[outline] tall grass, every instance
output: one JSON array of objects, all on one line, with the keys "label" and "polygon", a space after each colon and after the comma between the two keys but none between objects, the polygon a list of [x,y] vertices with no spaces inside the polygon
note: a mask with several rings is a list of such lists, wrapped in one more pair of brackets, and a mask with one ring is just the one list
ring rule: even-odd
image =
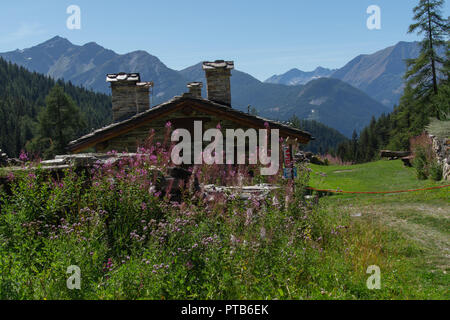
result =
[{"label": "tall grass", "polygon": [[[248,170],[256,168],[224,166],[195,166],[189,182],[179,185],[161,185],[161,177],[166,174],[170,163],[170,146],[163,143],[153,143],[150,139],[133,158],[119,159],[116,163],[99,164],[83,175],[68,168],[61,179],[56,179],[42,169],[15,173],[9,194],[3,193],[1,197],[0,232],[0,299],[60,299],[83,298],[122,299],[150,298],[155,299],[200,298],[271,298],[283,295],[285,276],[292,271],[290,262],[301,266],[305,257],[303,249],[319,251],[320,245],[314,241],[320,232],[315,225],[314,208],[303,202],[302,191],[309,171],[299,170],[301,178],[294,184],[281,180],[280,175],[265,182],[277,183],[282,187],[268,198],[256,196],[244,201],[234,194],[209,194],[194,187],[196,181],[201,185],[210,183],[245,184],[256,180],[260,182],[268,179],[249,176]],[[67,290],[67,266],[78,265],[82,273],[82,290]],[[170,197],[174,188],[181,189],[181,201],[175,201]]]},{"label": "tall grass", "polygon": [[[227,166],[200,166],[192,168],[192,176],[188,182],[179,186],[161,185],[161,177],[170,165],[170,146],[148,141],[134,157],[96,166],[82,175],[69,169],[57,180],[44,170],[25,171],[12,177],[11,192],[0,192],[0,299],[306,299],[399,297],[403,295],[390,289],[400,285],[395,278],[386,282],[386,289],[376,292],[367,289],[365,271],[369,264],[378,264],[386,273],[393,268],[387,256],[393,252],[382,229],[354,224],[346,214],[335,215],[320,209],[315,201],[305,200],[303,191],[308,181],[309,169],[299,167],[299,178],[295,182],[283,180],[278,174],[269,181],[281,187],[268,196],[255,196],[243,201],[237,194],[208,193],[193,186],[212,182],[242,184],[267,180],[263,177],[249,175],[246,169]],[[81,290],[67,289],[67,267],[75,265],[81,269]],[[181,189],[181,201],[174,201],[169,190],[176,187]]]},{"label": "tall grass", "polygon": [[416,170],[417,176],[419,180],[425,180],[429,177],[436,181],[442,180],[443,174],[443,170],[442,165],[439,164],[434,153],[432,145],[432,139],[426,132],[416,137],[411,138],[410,141],[411,151],[413,152],[414,158],[413,165]]},{"label": "tall grass", "polygon": [[353,163],[348,161],[344,161],[340,158],[336,156],[334,156],[330,154],[326,154],[321,156],[321,158],[327,163],[331,165],[341,165],[345,166],[352,165]]}]

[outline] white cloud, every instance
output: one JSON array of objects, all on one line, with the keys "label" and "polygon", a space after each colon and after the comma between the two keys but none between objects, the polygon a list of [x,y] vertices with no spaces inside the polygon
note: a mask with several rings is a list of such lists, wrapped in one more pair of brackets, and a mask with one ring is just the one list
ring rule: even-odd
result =
[{"label": "white cloud", "polygon": [[32,37],[44,34],[46,33],[46,31],[41,24],[37,23],[24,23],[22,22],[18,28],[14,31],[4,36],[0,39],[0,43],[4,44],[17,42],[18,41]]}]

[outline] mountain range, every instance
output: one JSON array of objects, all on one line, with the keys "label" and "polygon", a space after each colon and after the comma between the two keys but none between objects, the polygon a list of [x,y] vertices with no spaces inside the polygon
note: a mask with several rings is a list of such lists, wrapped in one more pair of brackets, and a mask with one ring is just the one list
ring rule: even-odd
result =
[{"label": "mountain range", "polygon": [[[237,70],[233,70],[231,84],[233,107],[242,111],[247,111],[249,105],[255,107],[260,115],[277,120],[287,120],[294,114],[303,119],[315,120],[336,129],[349,137],[355,128],[358,132],[367,125],[373,116],[378,116],[391,110],[380,102],[382,98],[373,98],[374,94],[365,93],[382,79],[387,78],[391,71],[397,74],[401,73],[399,65],[404,57],[411,55],[408,42],[401,45],[406,47],[397,54],[380,54],[378,61],[375,57],[363,56],[357,57],[343,68],[338,70],[319,68],[310,73],[292,72],[293,77],[288,84],[296,83],[296,85],[286,85],[284,78],[275,83],[262,82],[248,74]],[[166,101],[175,96],[187,91],[186,84],[190,81],[205,81],[201,63],[179,71],[168,68],[160,59],[144,51],[136,51],[125,54],[118,54],[93,42],[81,46],[73,44],[68,40],[57,36],[39,45],[26,49],[0,53],[3,58],[26,68],[58,79],[62,79],[98,92],[111,93],[104,78],[107,73],[126,72],[139,72],[144,81],[155,81],[152,105]],[[396,87],[398,79],[393,76],[392,82]],[[380,64],[384,66],[384,72],[380,72]],[[388,87],[389,92],[399,90]]]},{"label": "mountain range", "polygon": [[329,78],[337,70],[333,70],[321,67],[317,67],[314,71],[308,72],[302,71],[296,68],[294,68],[285,73],[281,75],[275,75],[267,79],[265,83],[281,84],[288,85],[302,85],[308,83],[309,81],[324,77]]},{"label": "mountain range", "polygon": [[376,100],[391,108],[398,103],[404,88],[404,81],[403,76],[406,71],[406,64],[405,60],[409,59],[418,58],[420,51],[420,42],[400,42],[395,45],[371,54],[366,54],[360,55],[353,59],[340,69],[332,70],[319,67],[314,72],[304,72],[297,69],[293,69],[281,75],[276,75],[269,78],[264,82],[291,85],[295,85],[305,83],[318,77],[326,77],[339,79],[363,91]]},{"label": "mountain range", "polygon": [[110,90],[105,80],[107,73],[123,72],[141,72],[143,80],[154,81],[157,85],[159,102],[167,100],[179,93],[179,87],[185,85],[184,81],[177,72],[165,66],[158,58],[143,51],[137,51],[121,55],[102,47],[93,41],[82,46],[75,45],[64,38],[57,36],[45,42],[30,48],[0,54],[4,59],[24,67],[29,70],[38,72],[56,79],[62,79],[98,92],[109,94]]}]

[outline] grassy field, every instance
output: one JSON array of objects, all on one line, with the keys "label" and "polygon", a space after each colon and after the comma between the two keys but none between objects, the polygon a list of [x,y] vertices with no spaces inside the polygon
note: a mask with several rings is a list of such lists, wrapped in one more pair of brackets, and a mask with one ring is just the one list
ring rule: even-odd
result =
[{"label": "grassy field", "polygon": [[[366,195],[333,195],[316,198],[304,198],[305,184],[320,188],[354,191],[376,191],[412,189],[445,184],[416,180],[414,169],[404,168],[399,161],[384,161],[355,166],[311,166],[312,173],[301,169],[294,190],[279,176],[280,189],[270,196],[244,201],[217,193],[204,198],[187,192],[181,204],[170,201],[154,189],[156,177],[150,171],[156,160],[149,153],[113,168],[106,166],[98,169],[89,180],[68,169],[59,181],[42,171],[17,173],[10,192],[0,191],[0,299],[165,299],[169,300],[190,299],[250,300],[351,299],[449,299],[450,278],[449,189],[445,189],[398,194]],[[76,265],[83,271],[80,291],[67,288],[67,267]],[[219,180],[223,170],[212,166],[203,168],[198,181],[204,184]],[[370,266],[379,266],[382,288],[373,290],[367,284]],[[167,168],[168,156],[159,160],[159,168]]]},{"label": "grassy field", "polygon": [[[363,236],[359,239],[366,239],[366,243],[359,243],[361,251],[373,250],[378,246],[384,248],[372,256],[372,261],[378,259],[382,272],[385,270],[385,290],[391,291],[388,295],[392,297],[392,291],[398,291],[398,297],[407,298],[439,298],[449,299],[450,274],[450,188],[434,190],[395,194],[362,195],[358,194],[339,194],[320,198],[321,209],[329,215],[335,215],[335,219],[350,220],[351,229],[358,230]],[[383,191],[416,189],[449,184],[448,182],[420,181],[416,178],[414,169],[404,167],[401,161],[379,161],[367,164],[350,166],[323,166],[311,165],[311,186],[320,189],[339,189],[345,191]],[[394,278],[401,279],[401,281],[390,281]],[[372,244],[367,240],[372,238]]]},{"label": "grassy field", "polygon": [[380,161],[364,164],[349,166],[323,166],[311,165],[312,172],[311,175],[311,186],[320,189],[338,189],[346,191],[388,191],[417,189],[448,184],[444,181],[440,182],[436,182],[431,180],[417,180],[414,168],[408,168],[404,166],[401,160],[391,161]]}]

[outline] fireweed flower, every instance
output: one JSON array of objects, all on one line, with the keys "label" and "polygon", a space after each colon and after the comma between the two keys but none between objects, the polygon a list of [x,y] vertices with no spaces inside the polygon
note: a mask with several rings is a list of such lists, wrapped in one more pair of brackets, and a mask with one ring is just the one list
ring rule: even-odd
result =
[{"label": "fireweed flower", "polygon": [[11,172],[10,171],[7,175],[7,181],[9,182],[13,181],[15,177],[13,173]]},{"label": "fireweed flower", "polygon": [[26,153],[22,150],[20,154],[19,159],[24,162],[27,161],[28,161],[28,157],[27,153]]}]

